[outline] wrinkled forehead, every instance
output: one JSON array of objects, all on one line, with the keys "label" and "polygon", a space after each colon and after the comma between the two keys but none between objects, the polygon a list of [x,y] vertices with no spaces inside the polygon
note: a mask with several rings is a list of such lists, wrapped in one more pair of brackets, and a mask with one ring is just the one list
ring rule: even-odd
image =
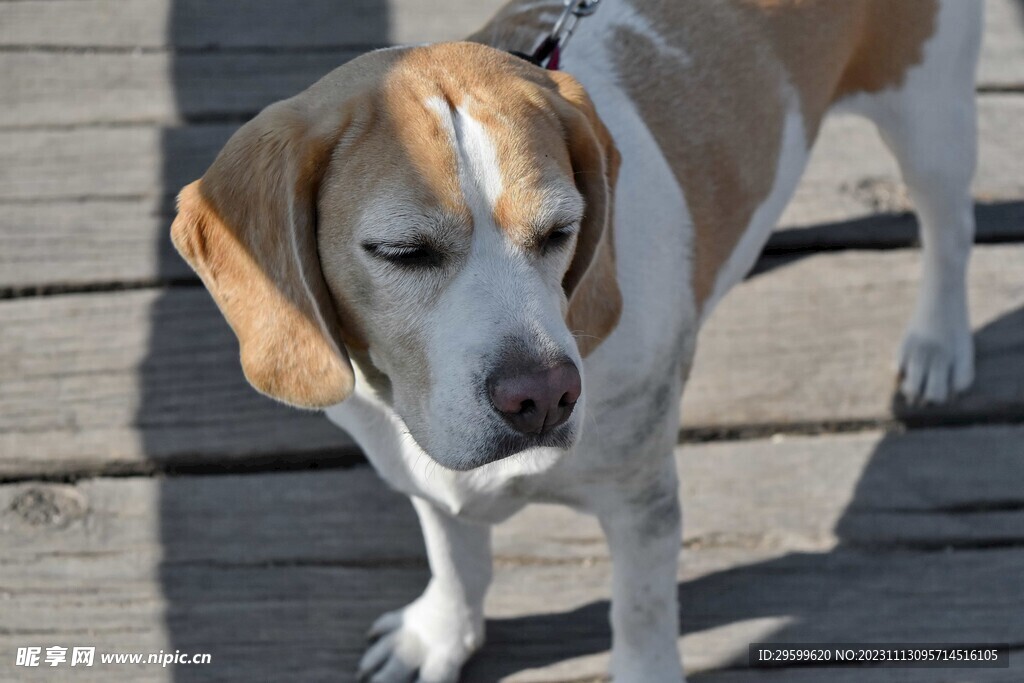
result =
[{"label": "wrinkled forehead", "polygon": [[539,228],[537,224],[573,221],[582,213],[582,199],[576,189],[562,125],[542,85],[522,76],[519,65],[503,63],[485,52],[484,59],[464,63],[466,56],[435,48],[413,48],[382,75],[378,86],[357,109],[336,149],[325,190],[345,195],[340,202],[355,216],[420,213],[433,220],[470,226],[485,218],[514,239],[528,240]]}]

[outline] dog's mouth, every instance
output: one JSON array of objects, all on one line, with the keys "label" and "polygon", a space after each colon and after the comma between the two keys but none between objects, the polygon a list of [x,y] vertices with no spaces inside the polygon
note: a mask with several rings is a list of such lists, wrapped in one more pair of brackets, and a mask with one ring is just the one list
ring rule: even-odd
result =
[{"label": "dog's mouth", "polygon": [[574,446],[577,435],[577,427],[572,421],[538,434],[521,434],[510,431],[503,431],[489,442],[489,447],[474,453],[473,457],[454,463],[438,462],[444,466],[459,471],[468,471],[521,454],[527,453],[532,450],[549,449],[568,450]]}]

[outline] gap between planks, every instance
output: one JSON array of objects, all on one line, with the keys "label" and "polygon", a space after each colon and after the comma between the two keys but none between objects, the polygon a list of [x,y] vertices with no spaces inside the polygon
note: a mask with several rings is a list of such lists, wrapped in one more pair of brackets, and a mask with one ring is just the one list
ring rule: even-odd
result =
[{"label": "gap between planks", "polygon": [[[738,660],[749,642],[960,640],[1021,643],[1024,581],[1018,570],[1024,556],[1024,507],[948,514],[1013,498],[1024,503],[1024,469],[1017,445],[1023,441],[1020,427],[938,430],[894,436],[880,433],[712,444],[679,449],[680,491],[687,517],[679,582],[685,650],[694,680],[760,680]],[[0,634],[2,650],[30,638],[83,635],[112,650],[214,651],[218,665],[204,672],[213,679],[258,665],[261,679],[346,680],[364,646],[364,630],[377,614],[413,599],[427,581],[421,535],[408,502],[386,488],[368,467],[344,473],[288,473],[239,477],[181,477],[162,480],[95,480],[71,486],[26,484],[0,486],[0,525],[8,542],[0,571],[7,631]],[[558,506],[535,505],[496,528],[494,544],[499,567],[488,601],[489,643],[469,667],[465,681],[495,680],[539,683],[602,675],[607,667],[609,562],[599,526],[592,518]],[[1015,538],[1014,546],[974,551],[968,543]],[[948,546],[941,553],[903,550],[923,543]],[[111,680],[110,671],[97,670],[87,681]],[[875,542],[871,553],[857,549],[866,539]]]}]

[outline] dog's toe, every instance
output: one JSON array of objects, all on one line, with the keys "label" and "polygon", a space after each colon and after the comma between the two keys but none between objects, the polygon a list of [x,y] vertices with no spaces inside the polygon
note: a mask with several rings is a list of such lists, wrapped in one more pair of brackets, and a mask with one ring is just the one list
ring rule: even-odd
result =
[{"label": "dog's toe", "polygon": [[436,599],[428,593],[404,609],[384,614],[374,622],[368,632],[371,644],[359,663],[358,676],[359,683],[457,683],[463,663],[483,642],[483,624],[460,620],[440,619],[439,615],[451,615],[456,612],[435,604]]},{"label": "dog's toe", "polygon": [[381,636],[365,653],[359,664],[358,679],[361,683],[456,683],[465,657],[427,643],[410,629],[400,629]]},{"label": "dog's toe", "polygon": [[393,647],[393,636],[389,633],[388,635],[377,639],[364,654],[359,663],[357,675],[357,679],[361,683],[368,681],[386,664],[391,655]]},{"label": "dog's toe", "polygon": [[974,373],[973,360],[973,345],[970,335],[940,335],[909,332],[901,348],[899,363],[900,373],[900,392],[910,404],[926,403],[936,404],[945,402],[957,393],[967,389],[973,380]]},{"label": "dog's toe", "polygon": [[370,642],[375,642],[383,636],[400,628],[402,624],[402,614],[403,610],[396,610],[382,615],[375,621],[367,632],[367,637]]},{"label": "dog's toe", "polygon": [[426,646],[412,633],[401,629],[383,635],[367,650],[360,662],[357,676],[360,683],[411,683],[418,679],[419,669],[426,659]]}]

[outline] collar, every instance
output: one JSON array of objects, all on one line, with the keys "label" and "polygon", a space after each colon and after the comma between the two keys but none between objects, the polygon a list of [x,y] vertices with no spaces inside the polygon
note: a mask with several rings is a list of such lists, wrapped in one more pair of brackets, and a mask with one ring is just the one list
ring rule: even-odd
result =
[{"label": "collar", "polygon": [[560,58],[580,19],[592,15],[602,0],[564,0],[564,9],[550,31],[531,54],[515,51],[510,53],[541,67],[550,70],[558,70],[560,65]]}]

